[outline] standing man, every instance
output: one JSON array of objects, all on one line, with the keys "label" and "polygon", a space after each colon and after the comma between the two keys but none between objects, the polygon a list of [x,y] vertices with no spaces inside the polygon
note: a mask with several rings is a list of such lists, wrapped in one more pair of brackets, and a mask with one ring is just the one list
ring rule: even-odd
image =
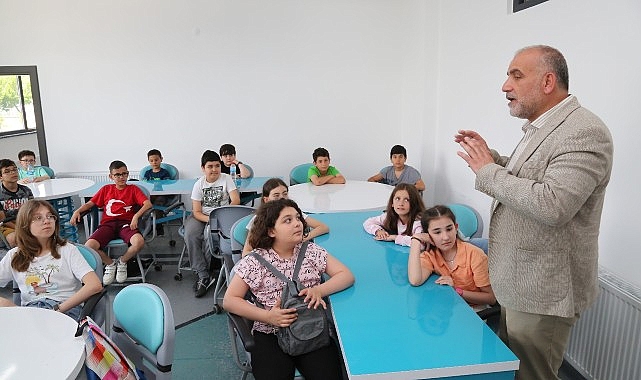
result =
[{"label": "standing man", "polygon": [[502,309],[503,324],[500,335],[520,360],[519,380],[538,379],[542,380],[557,379],[571,328],[581,313],[596,299],[597,291],[598,234],[603,202],[612,167],[613,145],[609,130],[597,116],[581,106],[575,96],[569,94],[569,80],[567,64],[560,51],[548,46],[531,46],[518,51],[510,64],[502,91],[506,93],[511,115],[527,120],[523,128],[525,135],[510,157],[501,156],[495,151],[489,149],[484,139],[475,131],[460,130],[454,140],[465,150],[459,153],[476,175],[475,188],[494,198],[489,233],[489,266],[491,283]]}]

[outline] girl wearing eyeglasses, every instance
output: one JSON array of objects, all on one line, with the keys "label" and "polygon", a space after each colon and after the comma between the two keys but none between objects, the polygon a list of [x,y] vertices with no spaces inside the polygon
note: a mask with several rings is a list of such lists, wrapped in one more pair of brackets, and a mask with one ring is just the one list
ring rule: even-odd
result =
[{"label": "girl wearing eyeglasses", "polygon": [[[76,247],[59,236],[60,225],[55,210],[47,201],[29,200],[19,210],[16,222],[16,233],[17,247],[10,250],[0,262],[0,284],[4,285],[13,279],[21,291],[21,306],[46,308],[65,313],[78,321],[83,302],[103,289],[99,278]],[[13,305],[9,300],[0,300],[2,306]]]}]

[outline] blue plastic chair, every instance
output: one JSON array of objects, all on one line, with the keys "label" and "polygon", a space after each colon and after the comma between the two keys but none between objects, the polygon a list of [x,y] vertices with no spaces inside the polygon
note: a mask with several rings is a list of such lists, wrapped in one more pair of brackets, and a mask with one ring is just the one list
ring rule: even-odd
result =
[{"label": "blue plastic chair", "polygon": [[476,211],[469,206],[462,204],[448,204],[447,207],[451,209],[455,216],[459,227],[459,231],[465,238],[480,237],[482,234],[482,220]]},{"label": "blue plastic chair", "polygon": [[[83,310],[80,320],[82,320],[85,315],[90,315],[93,320],[99,325],[104,326],[108,326],[110,325],[108,301],[106,297],[100,297],[96,303],[96,304],[85,310]],[[91,268],[95,271],[98,278],[102,281],[104,267],[103,267],[100,255],[97,252],[90,248],[78,243],[72,243],[77,247]],[[86,305],[90,301],[87,301]]]},{"label": "blue plastic chair", "polygon": [[232,255],[242,254],[242,251],[247,238],[248,234],[247,226],[254,216],[254,214],[250,214],[238,220],[233,224],[231,228],[232,236],[231,243]]},{"label": "blue plastic chair", "polygon": [[[175,180],[179,179],[179,174],[178,169],[174,166],[170,164],[165,163],[161,163],[160,166],[168,171],[170,175],[170,179]],[[140,180],[144,180],[144,174],[152,167],[149,165],[147,165],[140,170],[139,176]]]},{"label": "blue plastic chair", "polygon": [[[257,192],[241,192],[240,195],[240,204],[242,205],[246,205],[250,203],[252,207],[254,204],[255,199],[259,198],[260,194]],[[252,168],[248,165],[244,163],[242,164],[250,171],[250,175],[245,178],[250,178],[254,177],[254,172]]]},{"label": "blue plastic chair", "polygon": [[47,174],[51,179],[55,178],[55,174],[54,170],[47,166],[40,166]]},{"label": "blue plastic chair", "polygon": [[133,284],[122,289],[115,297],[113,303],[114,324],[112,328],[111,339],[135,365],[146,373],[153,374],[152,378],[163,380],[171,380],[171,373],[174,356],[175,338],[175,330],[173,312],[168,298],[163,290],[153,284]]},{"label": "blue plastic chair", "polygon": [[307,183],[308,181],[308,174],[309,168],[314,165],[310,163],[305,163],[296,166],[292,168],[289,175],[290,179],[290,185],[294,185],[298,184]]}]

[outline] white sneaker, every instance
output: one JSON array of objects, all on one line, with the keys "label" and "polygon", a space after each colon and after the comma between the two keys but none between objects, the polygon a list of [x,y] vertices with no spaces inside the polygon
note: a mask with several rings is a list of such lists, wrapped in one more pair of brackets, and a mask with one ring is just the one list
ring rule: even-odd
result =
[{"label": "white sneaker", "polygon": [[121,283],[125,282],[128,276],[127,275],[127,264],[125,261],[124,263],[119,260],[118,260],[117,264],[116,279],[117,283]]},{"label": "white sneaker", "polygon": [[116,261],[115,261],[111,263],[113,264],[106,265],[104,269],[103,281],[103,285],[107,285],[111,284],[114,280],[116,275]]}]

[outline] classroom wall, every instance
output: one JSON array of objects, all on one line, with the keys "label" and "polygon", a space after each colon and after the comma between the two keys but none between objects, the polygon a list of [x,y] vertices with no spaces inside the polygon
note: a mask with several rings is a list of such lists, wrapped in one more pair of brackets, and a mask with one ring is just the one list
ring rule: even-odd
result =
[{"label": "classroom wall", "polygon": [[641,53],[638,48],[641,37],[641,3],[634,0],[616,0],[612,1],[582,0],[549,1],[516,14],[507,13],[507,0],[489,0],[481,2],[466,2],[463,10],[460,2],[440,1],[439,54],[439,104],[436,137],[439,148],[435,163],[436,200],[472,203],[489,222],[490,198],[474,191],[474,177],[463,161],[455,154],[459,147],[451,141],[456,129],[475,129],[485,137],[489,145],[509,156],[521,137],[522,120],[511,117],[501,87],[506,77],[507,66],[518,48],[534,44],[548,44],[560,49],[568,61],[570,76],[570,92],[576,95],[581,104],[600,116],[611,130],[615,144],[614,166],[604,205],[600,237],[600,264],[640,287],[641,279],[638,275],[641,262],[636,240],[641,229],[639,191],[641,180],[637,163],[637,142],[641,136],[637,122],[641,117],[637,89],[641,87]]},{"label": "classroom wall", "polygon": [[18,166],[18,153],[23,150],[27,149],[35,152],[38,157],[36,157],[39,165],[40,159],[38,152],[38,146],[37,135],[34,133],[27,133],[25,134],[17,135],[9,137],[0,138],[0,150],[2,158],[8,158],[14,161]]},{"label": "classroom wall", "polygon": [[85,2],[75,0],[19,2],[0,0],[1,13],[23,16],[2,18],[0,34],[13,37],[0,40],[0,65],[38,65],[50,164],[57,172],[105,170],[112,159],[123,159],[133,171],[146,165],[146,150],[156,147],[189,178],[199,174],[199,157],[204,149],[215,149],[227,141],[236,144],[240,159],[252,165],[258,175],[287,175],[291,166],[311,160],[312,149],[324,145],[348,179],[365,179],[387,164],[389,148],[398,142],[408,148],[409,164],[421,170],[427,184],[426,203],[465,202],[479,210],[488,225],[490,199],[474,190],[473,176],[457,155],[452,136],[458,128],[477,129],[493,146],[507,155],[519,141],[521,121],[510,117],[500,88],[514,50],[536,42],[550,44],[564,51],[570,66],[571,92],[610,126],[615,140],[615,166],[604,209],[601,237],[601,263],[641,287],[633,271],[641,262],[632,243],[633,234],[641,230],[641,222],[632,216],[641,211],[637,200],[639,177],[632,146],[640,131],[631,124],[641,116],[635,91],[640,83],[641,54],[635,48],[641,38],[640,5],[632,0],[578,0],[550,1],[514,15],[508,11],[511,0],[488,0],[481,2],[366,0],[290,1],[228,0],[178,2],[142,0],[133,1]]},{"label": "classroom wall", "polygon": [[6,18],[0,26],[0,33],[15,37],[0,42],[0,64],[38,64],[50,163],[58,171],[105,170],[112,159],[122,159],[134,170],[146,165],[146,150],[156,147],[189,178],[200,174],[200,156],[205,149],[217,149],[223,143],[235,143],[240,159],[250,164],[258,175],[288,175],[290,167],[310,160],[314,147],[328,147],[334,164],[350,179],[365,179],[389,162],[388,149],[395,143],[406,144],[411,153],[410,163],[420,168],[420,151],[423,134],[424,102],[434,102],[424,92],[425,81],[436,78],[435,60],[428,58],[424,42],[436,29],[436,25],[426,25],[423,15],[430,6],[420,1],[325,1],[321,2],[281,1],[134,1],[88,2],[65,0],[53,3],[45,1],[19,2],[0,0],[3,14],[25,15],[28,21],[18,17]]}]

